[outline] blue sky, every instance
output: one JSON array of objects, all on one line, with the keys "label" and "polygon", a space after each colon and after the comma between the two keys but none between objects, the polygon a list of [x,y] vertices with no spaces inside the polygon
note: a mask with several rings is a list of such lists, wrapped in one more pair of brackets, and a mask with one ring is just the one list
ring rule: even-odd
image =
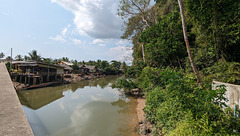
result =
[{"label": "blue sky", "polygon": [[65,57],[76,60],[81,61],[95,60],[99,59],[104,60],[123,60],[127,61],[131,60],[131,55],[132,51],[130,46],[132,46],[130,42],[125,40],[120,39],[122,32],[121,30],[123,22],[116,14],[119,0],[7,0],[5,1],[1,1],[0,8],[0,52],[4,52],[6,56],[10,56],[10,49],[13,48],[13,57],[19,54],[25,55],[32,50],[36,50],[44,57],[58,58]]}]

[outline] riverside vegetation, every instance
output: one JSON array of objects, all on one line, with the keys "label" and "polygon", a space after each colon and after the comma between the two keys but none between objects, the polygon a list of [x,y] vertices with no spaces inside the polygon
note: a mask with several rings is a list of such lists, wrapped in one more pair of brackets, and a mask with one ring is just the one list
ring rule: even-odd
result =
[{"label": "riverside vegetation", "polygon": [[[123,27],[124,33],[122,38],[132,40],[133,46],[133,65],[126,70],[125,77],[118,80],[113,87],[123,88],[127,92],[134,88],[141,88],[146,97],[146,105],[144,109],[146,119],[152,123],[153,127],[152,134],[155,135],[185,136],[190,135],[224,135],[240,135],[240,121],[234,114],[233,110],[226,107],[224,94],[226,90],[224,86],[218,86],[217,90],[212,90],[212,79],[224,82],[236,84],[240,84],[240,59],[238,58],[240,54],[240,8],[240,1],[234,0],[209,1],[203,0],[183,0],[183,10],[185,13],[185,20],[188,39],[191,46],[192,59],[190,63],[186,49],[182,26],[181,18],[184,16],[180,14],[178,4],[182,0],[156,0],[154,5],[151,5],[150,0],[120,0],[120,4],[118,14],[126,21]],[[197,82],[197,78],[191,63],[197,67],[199,75],[201,79],[201,83]],[[240,114],[237,108],[236,115]]]}]

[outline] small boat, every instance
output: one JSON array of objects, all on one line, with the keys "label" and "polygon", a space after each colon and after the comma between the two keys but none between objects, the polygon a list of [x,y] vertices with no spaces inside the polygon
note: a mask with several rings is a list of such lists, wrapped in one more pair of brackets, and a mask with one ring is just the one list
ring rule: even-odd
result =
[{"label": "small boat", "polygon": [[56,82],[50,82],[48,83],[44,83],[36,85],[27,86],[23,89],[26,90],[37,88],[45,87],[50,86],[58,83]]}]

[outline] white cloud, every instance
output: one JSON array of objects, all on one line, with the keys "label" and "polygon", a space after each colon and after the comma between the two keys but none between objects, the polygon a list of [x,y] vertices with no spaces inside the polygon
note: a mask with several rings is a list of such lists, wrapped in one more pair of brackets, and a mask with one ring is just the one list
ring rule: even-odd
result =
[{"label": "white cloud", "polygon": [[57,35],[56,37],[50,37],[50,39],[57,41],[63,42],[67,42],[66,41],[61,35]]},{"label": "white cloud", "polygon": [[104,44],[98,44],[98,46],[103,47],[106,45]]},{"label": "white cloud", "polygon": [[68,31],[68,28],[65,27],[62,32],[61,35],[65,36]]},{"label": "white cloud", "polygon": [[82,43],[82,41],[77,39],[72,39],[72,42],[76,45],[78,45]]},{"label": "white cloud", "polygon": [[131,63],[133,59],[132,56],[133,51],[131,46],[119,46],[111,48],[110,48],[108,53],[109,55],[110,56],[115,59],[119,61],[124,61],[130,63]]},{"label": "white cloud", "polygon": [[66,26],[68,27],[64,27],[60,35],[58,35],[54,37],[50,37],[50,39],[57,41],[64,42],[68,41],[66,40],[67,38],[67,34],[69,30],[70,25]]},{"label": "white cloud", "polygon": [[102,39],[95,39],[93,42],[93,44],[96,44],[104,42]]},{"label": "white cloud", "polygon": [[121,45],[132,44],[130,42],[132,41],[128,40],[122,39],[123,40],[119,40],[116,44],[117,45]]},{"label": "white cloud", "polygon": [[110,39],[112,38],[119,39],[122,33],[121,30],[122,22],[121,18],[116,15],[117,10],[117,6],[119,2],[119,0],[51,0],[52,3],[56,3],[60,5],[67,10],[71,11],[74,15],[75,16],[74,21],[74,23],[79,33],[83,35],[87,35],[94,38],[101,39]]}]

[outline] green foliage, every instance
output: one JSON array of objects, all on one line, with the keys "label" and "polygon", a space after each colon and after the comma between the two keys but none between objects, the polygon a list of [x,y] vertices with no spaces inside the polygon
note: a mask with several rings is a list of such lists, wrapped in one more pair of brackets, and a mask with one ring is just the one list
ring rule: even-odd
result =
[{"label": "green foliage", "polygon": [[8,69],[9,72],[10,70],[10,62],[8,62],[5,64],[7,69]]},{"label": "green foliage", "polygon": [[[238,57],[240,54],[240,37],[239,33],[240,29],[240,0],[215,0],[211,1],[203,0],[184,0],[186,15],[187,31],[192,49],[195,63],[197,67],[205,76],[202,84],[198,87],[194,74],[190,72],[182,73],[188,71],[189,62],[185,61],[187,56],[182,31],[181,19],[176,5],[177,2],[173,0],[155,0],[159,6],[159,11],[155,18],[158,18],[157,22],[152,24],[145,28],[143,24],[137,24],[142,21],[140,15],[131,16],[128,20],[126,32],[124,36],[133,40],[133,55],[134,59],[133,64],[126,72],[126,77],[136,78],[136,82],[132,83],[131,81],[125,80],[120,81],[121,87],[126,86],[131,89],[130,84],[134,84],[134,87],[138,87],[145,91],[147,95],[147,101],[145,109],[146,116],[160,132],[164,135],[173,135],[171,136],[186,135],[240,135],[240,120],[233,116],[233,112],[228,110],[223,111],[222,107],[226,106],[224,102],[225,100],[224,94],[226,90],[224,86],[219,86],[216,90],[212,90],[211,84],[213,79],[224,82],[240,84],[240,60]],[[142,59],[142,50],[141,43],[144,43],[145,63]],[[181,72],[176,69],[176,67],[181,68]],[[235,134],[233,128],[238,131]]]},{"label": "green foliage", "polygon": [[68,57],[62,57],[62,59],[60,60],[68,62],[70,61]]},{"label": "green foliage", "polygon": [[4,58],[5,54],[2,52],[0,52],[0,58]]},{"label": "green foliage", "polygon": [[220,61],[214,64],[214,65],[203,70],[204,74],[218,81],[230,83],[236,84],[240,84],[240,63],[234,62],[228,62]]},{"label": "green foliage", "polygon": [[28,53],[29,55],[28,59],[31,60],[37,61],[41,61],[41,59],[42,59],[40,54],[38,54],[36,50],[32,50],[32,51]]},{"label": "green foliage", "polygon": [[224,59],[228,61],[235,61],[239,62],[239,60],[236,56],[240,55],[240,49],[239,45],[240,41],[240,37],[239,33],[240,27],[239,20],[240,22],[240,13],[239,11],[240,1],[236,0],[223,0],[219,1],[219,0],[210,1],[202,0],[185,0],[188,13],[190,17],[193,21],[195,28],[195,32],[197,36],[197,41],[201,41],[200,43],[208,46],[214,47],[214,53],[217,59]]},{"label": "green foliage", "polygon": [[116,82],[115,80],[115,83],[111,86],[114,88],[124,88],[125,91],[136,88],[136,84],[130,79],[119,78]]},{"label": "green foliage", "polygon": [[127,64],[124,62],[121,64],[121,68],[124,74],[125,73],[126,73],[128,68]]},{"label": "green foliage", "polygon": [[72,67],[74,71],[75,71],[79,69],[77,60],[73,61],[73,66]]},{"label": "green foliage", "polygon": [[101,61],[100,63],[100,67],[99,68],[103,70],[104,69],[108,67],[109,67],[109,63],[108,62],[104,60],[105,61]]},{"label": "green foliage", "polygon": [[115,60],[112,60],[111,63],[111,67],[118,69],[120,69],[121,64],[122,63]]},{"label": "green foliage", "polygon": [[187,56],[185,44],[184,42],[182,28],[180,16],[178,11],[172,11],[174,12],[170,13],[159,20],[159,22],[155,25],[145,30],[141,35],[140,42],[143,42],[145,47],[145,51],[146,61],[148,65],[156,67],[165,66],[172,66],[177,67],[175,66],[181,67],[181,66],[184,62],[186,56]]},{"label": "green foliage", "polygon": [[[159,79],[150,78],[146,78],[147,82],[150,79],[157,80],[156,85],[148,94],[147,99],[145,110],[146,116],[157,128],[161,129],[161,133],[169,135],[206,135],[221,134],[219,135],[233,134],[232,130],[233,122],[230,116],[225,114],[221,108],[221,107],[225,106],[224,101],[227,101],[223,96],[226,90],[222,85],[216,90],[212,90],[211,84],[206,83],[201,86],[197,86],[195,79],[193,74],[187,74],[183,75],[175,70],[167,69],[153,69],[147,68],[149,73],[148,74],[152,73],[154,71],[159,71]],[[162,84],[158,84],[157,82],[162,82]],[[240,128],[236,129],[239,130]]]},{"label": "green foliage", "polygon": [[[214,52],[214,48],[212,47],[200,47],[202,48],[198,48],[194,49],[197,51],[194,54],[195,58],[194,56],[194,60],[196,67],[199,69],[197,70],[201,70],[205,68],[210,67],[216,62],[216,56]],[[186,64],[186,65],[190,66],[190,64],[188,60]]]},{"label": "green foliage", "polygon": [[144,67],[146,67],[146,63],[141,60],[134,60],[132,66],[128,68],[126,74],[125,73],[126,77],[129,77],[134,78],[138,77],[141,73]]},{"label": "green foliage", "polygon": [[50,64],[55,64],[55,63],[52,58],[43,58],[43,60],[41,60],[45,63]]},{"label": "green foliage", "polygon": [[23,59],[22,55],[16,55],[15,60],[18,61],[23,61]]},{"label": "green foliage", "polygon": [[169,79],[168,81],[167,79],[175,78],[179,76],[181,76],[180,73],[175,71],[168,67],[169,68],[163,69],[149,67],[145,67],[142,71],[139,77],[138,79],[137,77],[137,82],[139,87],[147,90],[151,90],[153,88],[157,86],[161,86],[162,87],[167,84],[168,84]]}]

